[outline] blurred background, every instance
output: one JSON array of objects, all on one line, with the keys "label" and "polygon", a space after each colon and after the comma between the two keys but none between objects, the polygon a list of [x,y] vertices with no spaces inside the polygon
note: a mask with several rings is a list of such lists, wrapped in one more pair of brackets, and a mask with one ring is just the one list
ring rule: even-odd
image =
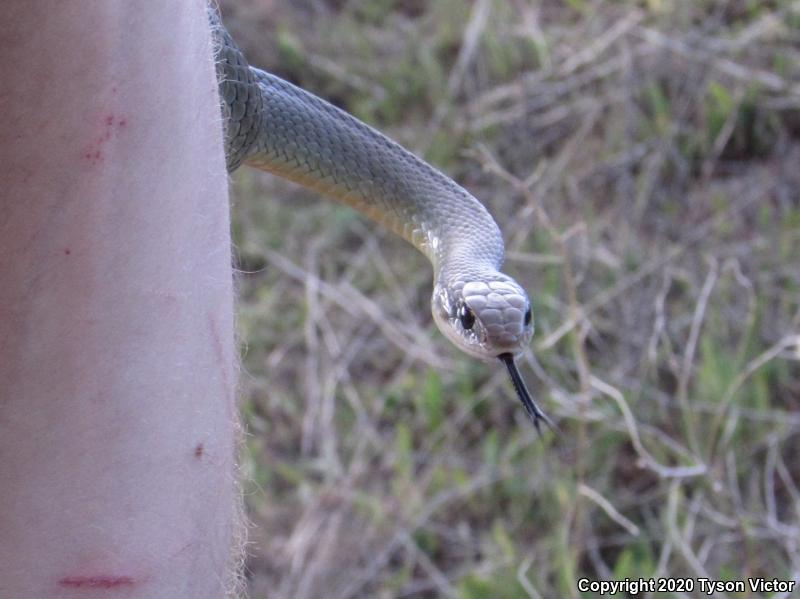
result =
[{"label": "blurred background", "polygon": [[[246,581],[252,598],[449,597],[456,598],[579,597],[577,579],[675,577],[800,579],[800,2],[776,0],[436,0],[222,0],[223,19],[252,62],[308,89],[382,130],[453,177],[485,203],[502,228],[508,247],[506,270],[530,291],[537,334],[520,368],[539,401],[561,430],[537,437],[500,364],[481,364],[460,354],[435,330],[430,313],[431,268],[419,252],[358,214],[292,184],[246,168],[233,177],[245,436],[242,467],[250,532]],[[656,596],[699,596],[696,591]]]}]

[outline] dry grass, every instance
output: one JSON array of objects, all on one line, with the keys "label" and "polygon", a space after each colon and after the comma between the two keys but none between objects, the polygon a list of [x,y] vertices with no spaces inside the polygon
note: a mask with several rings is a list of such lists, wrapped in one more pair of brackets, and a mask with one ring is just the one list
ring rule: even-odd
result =
[{"label": "dry grass", "polygon": [[532,294],[537,333],[524,373],[563,433],[537,438],[499,366],[478,364],[457,354],[434,330],[429,313],[430,270],[421,254],[350,211],[264,174],[241,170],[234,179],[245,396],[247,502],[253,526],[248,571],[251,596],[293,599],[364,597],[579,597],[575,580],[680,576],[727,580],[758,576],[800,580],[800,101],[800,1],[498,1],[412,0],[267,2],[223,2],[227,23],[254,61],[353,111],[437,164],[485,201],[505,232],[509,253],[507,268]]}]

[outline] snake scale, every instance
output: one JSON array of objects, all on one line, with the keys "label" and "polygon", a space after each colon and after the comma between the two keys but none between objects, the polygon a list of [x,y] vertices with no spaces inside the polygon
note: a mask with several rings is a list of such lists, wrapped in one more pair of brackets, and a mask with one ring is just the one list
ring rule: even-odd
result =
[{"label": "snake scale", "polygon": [[227,169],[231,172],[245,164],[268,171],[329,196],[361,212],[405,238],[427,256],[434,269],[434,286],[431,303],[433,318],[441,332],[461,350],[484,361],[499,359],[506,365],[517,393],[536,427],[548,419],[531,398],[514,361],[528,346],[533,333],[531,305],[525,290],[513,279],[499,271],[505,255],[501,231],[484,206],[473,196],[447,176],[368,125],[310,93],[267,72],[250,66],[222,23],[216,10],[210,7],[209,14],[224,122]]}]

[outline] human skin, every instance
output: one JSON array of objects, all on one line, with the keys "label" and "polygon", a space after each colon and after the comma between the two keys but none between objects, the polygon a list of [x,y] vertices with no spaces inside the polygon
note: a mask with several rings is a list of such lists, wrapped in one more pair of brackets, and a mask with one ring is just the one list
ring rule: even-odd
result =
[{"label": "human skin", "polygon": [[103,597],[191,599],[225,597],[231,566],[237,499],[234,477],[236,377],[227,185],[220,116],[205,8],[203,2],[10,0],[0,15],[0,482],[0,598]]}]

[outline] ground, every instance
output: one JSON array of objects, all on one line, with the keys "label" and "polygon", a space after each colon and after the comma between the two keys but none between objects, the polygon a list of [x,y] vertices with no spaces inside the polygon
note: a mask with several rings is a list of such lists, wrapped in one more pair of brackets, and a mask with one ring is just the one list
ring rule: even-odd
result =
[{"label": "ground", "polygon": [[697,580],[800,579],[800,68],[800,3],[776,0],[465,1],[222,1],[224,19],[254,63],[302,85],[381,129],[452,176],[485,202],[505,233],[508,270],[531,294],[537,331],[522,373],[560,431],[536,436],[500,364],[481,364],[461,355],[434,329],[429,310],[431,268],[413,248],[350,210],[273,177],[242,168],[233,178],[235,258],[239,270],[243,418],[247,433],[242,465],[251,530],[247,578],[253,598],[417,597],[494,598],[594,596],[578,591],[578,579],[693,579],[696,589],[665,588],[662,596],[697,596]]}]

